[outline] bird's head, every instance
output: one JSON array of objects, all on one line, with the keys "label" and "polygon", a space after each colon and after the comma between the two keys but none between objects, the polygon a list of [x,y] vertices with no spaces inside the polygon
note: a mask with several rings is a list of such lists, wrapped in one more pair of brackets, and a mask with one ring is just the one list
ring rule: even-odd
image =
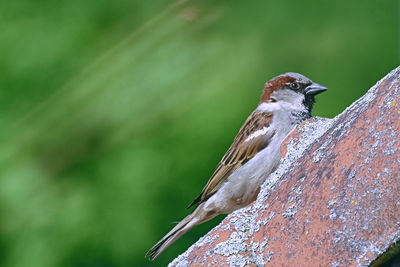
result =
[{"label": "bird's head", "polygon": [[274,78],[266,83],[261,97],[260,104],[266,102],[275,102],[282,101],[287,102],[294,105],[298,105],[303,104],[311,114],[312,107],[315,101],[314,97],[318,94],[327,90],[327,88],[317,83],[312,82],[310,79],[300,74],[292,72],[287,72],[289,73],[282,74]]}]

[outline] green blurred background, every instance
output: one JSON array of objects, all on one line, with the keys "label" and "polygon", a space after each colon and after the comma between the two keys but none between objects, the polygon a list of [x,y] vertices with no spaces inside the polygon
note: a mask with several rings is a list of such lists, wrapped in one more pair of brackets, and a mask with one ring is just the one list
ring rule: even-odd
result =
[{"label": "green blurred background", "polygon": [[329,117],[336,116],[399,63],[399,7],[396,1],[177,1],[70,0],[66,1],[32,0],[0,1],[0,4],[0,236],[0,266],[164,266],[220,221],[220,217],[191,231],[172,246],[153,263],[143,257],[146,251],[189,212],[185,208],[199,193],[245,119],[256,106],[265,81],[283,72],[292,71],[301,73],[331,89],[317,98],[314,115]]}]

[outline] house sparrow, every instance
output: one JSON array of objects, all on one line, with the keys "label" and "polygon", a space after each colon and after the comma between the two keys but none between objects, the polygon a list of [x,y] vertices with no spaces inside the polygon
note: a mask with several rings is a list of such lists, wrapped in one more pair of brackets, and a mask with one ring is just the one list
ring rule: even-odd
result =
[{"label": "house sparrow", "polygon": [[289,72],[276,77],[266,83],[258,106],[249,116],[235,138],[233,143],[224,156],[201,193],[187,208],[197,205],[194,211],[180,222],[165,236],[147,252],[146,256],[153,260],[182,235],[195,226],[211,219],[220,214],[227,214],[249,204],[256,199],[261,185],[266,179],[277,167],[280,161],[280,146],[285,137],[294,129],[297,124],[310,117],[315,95],[328,89],[323,86],[313,82],[301,74]]}]

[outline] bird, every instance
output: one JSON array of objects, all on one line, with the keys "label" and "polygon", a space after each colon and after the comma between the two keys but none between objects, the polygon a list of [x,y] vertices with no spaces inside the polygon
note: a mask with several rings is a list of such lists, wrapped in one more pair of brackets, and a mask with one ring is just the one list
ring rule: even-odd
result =
[{"label": "bird", "polygon": [[156,258],[168,247],[180,237],[195,226],[205,222],[220,214],[228,214],[253,202],[259,193],[261,184],[266,180],[269,175],[277,169],[281,159],[280,147],[283,140],[296,126],[306,119],[310,118],[316,95],[327,90],[325,86],[314,82],[299,73],[287,72],[273,78],[265,84],[258,106],[249,116],[239,131],[230,147],[225,154],[200,194],[187,208],[196,206],[192,213],[182,220],[147,252],[146,256],[152,260]]}]

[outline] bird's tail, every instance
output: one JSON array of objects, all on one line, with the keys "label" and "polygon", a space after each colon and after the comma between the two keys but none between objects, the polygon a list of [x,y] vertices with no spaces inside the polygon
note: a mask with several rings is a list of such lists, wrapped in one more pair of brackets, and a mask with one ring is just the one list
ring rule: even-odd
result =
[{"label": "bird's tail", "polygon": [[201,204],[190,214],[181,221],[169,232],[158,242],[147,252],[146,257],[149,257],[152,261],[156,258],[168,247],[180,237],[195,226],[211,219],[215,217],[217,214],[210,212],[205,212],[202,208],[203,205]]}]

